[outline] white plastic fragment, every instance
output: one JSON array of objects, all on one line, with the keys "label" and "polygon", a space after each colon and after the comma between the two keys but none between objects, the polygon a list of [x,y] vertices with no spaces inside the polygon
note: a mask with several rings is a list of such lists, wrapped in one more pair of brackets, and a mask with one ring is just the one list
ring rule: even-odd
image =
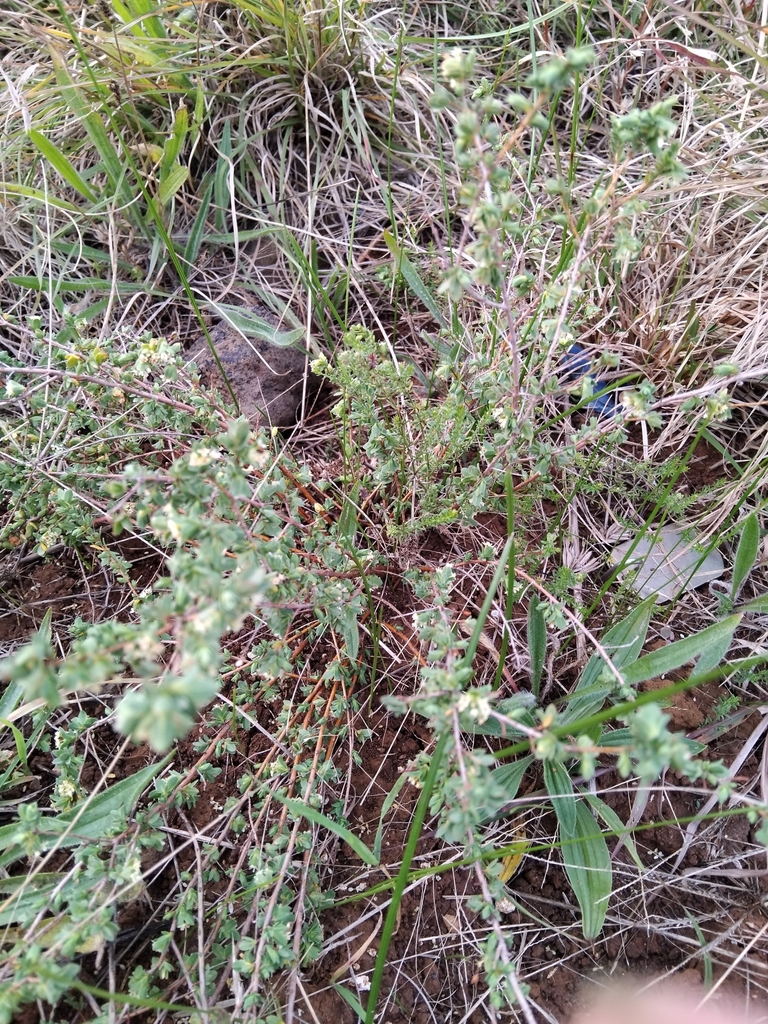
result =
[{"label": "white plastic fragment", "polygon": [[610,558],[614,565],[621,563],[632,549],[621,575],[630,572],[636,573],[633,585],[642,599],[655,595],[658,603],[670,602],[682,593],[719,578],[724,573],[724,563],[719,551],[714,550],[705,555],[696,549],[694,540],[686,539],[680,531],[670,526],[664,526],[656,532],[647,531],[636,543],[634,537],[619,544],[614,548]]}]

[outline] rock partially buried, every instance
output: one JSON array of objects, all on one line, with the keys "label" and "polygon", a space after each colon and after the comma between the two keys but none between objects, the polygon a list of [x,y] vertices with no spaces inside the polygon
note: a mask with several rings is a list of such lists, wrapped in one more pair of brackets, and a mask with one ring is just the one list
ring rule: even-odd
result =
[{"label": "rock partially buried", "polygon": [[[308,396],[317,390],[318,380],[309,372],[306,353],[292,344],[304,331],[285,329],[276,316],[264,306],[252,304],[248,307],[218,306],[215,310],[225,318],[209,331],[217,354],[230,385],[237,398],[241,413],[253,422],[284,428],[294,426],[302,414],[302,401],[305,391]],[[203,382],[218,389],[227,402],[232,399],[205,338],[201,337],[191,348],[189,354],[195,360]]]},{"label": "rock partially buried", "polygon": [[625,571],[634,571],[636,575],[633,584],[642,600],[655,594],[658,603],[671,601],[685,591],[693,589],[720,577],[724,571],[724,563],[719,551],[713,550],[705,554],[695,549],[694,541],[688,540],[676,529],[670,526],[663,526],[659,531],[646,533],[635,543],[634,538],[621,543],[614,548],[610,558],[615,565],[627,560]]}]

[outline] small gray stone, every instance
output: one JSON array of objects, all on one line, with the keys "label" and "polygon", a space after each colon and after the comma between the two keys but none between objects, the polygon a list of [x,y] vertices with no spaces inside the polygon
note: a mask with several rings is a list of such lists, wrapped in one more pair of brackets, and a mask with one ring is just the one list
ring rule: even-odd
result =
[{"label": "small gray stone", "polygon": [[[293,345],[276,345],[259,336],[246,336],[239,330],[225,321],[211,329],[210,334],[223,369],[237,398],[241,413],[254,423],[282,427],[294,426],[301,416],[305,377],[307,381],[306,396],[311,396],[317,389],[318,380],[309,372],[306,353]],[[203,382],[217,388],[226,402],[231,403],[231,396],[206,341],[203,337],[191,347],[189,354],[195,361]],[[252,304],[241,311],[263,321],[280,336],[281,326],[276,316],[264,306]]]},{"label": "small gray stone", "polygon": [[622,542],[613,549],[611,559],[614,564],[619,564],[630,556],[626,571],[635,571],[634,587],[642,599],[655,595],[658,603],[664,603],[673,600],[682,593],[717,579],[724,573],[724,565],[722,557],[716,548],[705,555],[695,549],[694,542],[686,539],[680,531],[670,526],[664,526],[656,532],[649,531],[635,543],[634,538]]}]

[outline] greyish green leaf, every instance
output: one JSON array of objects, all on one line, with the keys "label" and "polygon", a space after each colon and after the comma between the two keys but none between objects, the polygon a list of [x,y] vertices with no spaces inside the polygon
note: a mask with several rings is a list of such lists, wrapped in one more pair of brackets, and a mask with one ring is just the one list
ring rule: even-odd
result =
[{"label": "greyish green leaf", "polygon": [[573,839],[563,841],[561,850],[565,871],[578,901],[582,914],[582,931],[585,939],[591,940],[597,938],[602,930],[608,908],[608,902],[612,889],[612,869],[610,856],[605,839],[587,804],[581,799],[576,802],[576,822]]}]

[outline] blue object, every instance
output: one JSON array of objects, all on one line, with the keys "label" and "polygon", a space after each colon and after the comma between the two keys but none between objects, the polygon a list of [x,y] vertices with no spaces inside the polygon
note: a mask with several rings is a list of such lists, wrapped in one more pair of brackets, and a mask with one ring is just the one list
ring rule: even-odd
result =
[{"label": "blue object", "polygon": [[[561,361],[563,380],[568,383],[576,383],[583,377],[587,377],[594,391],[600,391],[610,386],[608,382],[595,378],[590,374],[591,366],[591,360],[585,349],[575,342],[570,347]],[[618,411],[619,405],[613,393],[606,393],[593,398],[586,404],[586,408],[594,412],[600,417],[614,417]]]}]

